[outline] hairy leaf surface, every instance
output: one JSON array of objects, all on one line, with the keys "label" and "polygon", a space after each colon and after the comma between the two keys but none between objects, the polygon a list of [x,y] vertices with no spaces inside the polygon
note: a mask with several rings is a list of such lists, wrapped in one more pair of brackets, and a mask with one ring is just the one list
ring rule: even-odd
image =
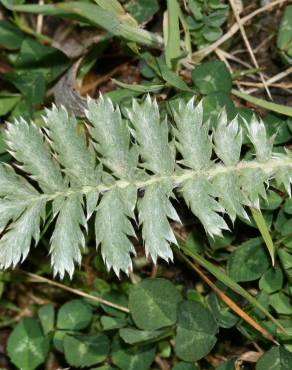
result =
[{"label": "hairy leaf surface", "polygon": [[16,161],[12,165],[0,164],[0,228],[2,235],[0,242],[0,267],[5,268],[15,265],[26,258],[32,243],[37,245],[42,226],[46,219],[46,227],[52,222],[52,233],[50,251],[53,270],[62,277],[67,273],[72,276],[75,263],[81,264],[89,218],[95,217],[95,239],[107,267],[119,275],[121,271],[128,273],[132,270],[131,258],[134,253],[135,224],[140,225],[146,254],[155,262],[160,258],[172,260],[171,243],[177,243],[169,221],[180,222],[173,199],[184,200],[210,236],[221,235],[222,230],[229,229],[227,215],[233,223],[237,216],[248,219],[244,206],[259,207],[260,198],[266,198],[266,190],[270,179],[275,179],[290,195],[292,178],[292,155],[288,148],[286,154],[273,153],[273,138],[268,137],[264,123],[254,116],[246,125],[254,154],[251,160],[241,160],[242,142],[242,133],[236,117],[230,123],[224,110],[219,114],[215,128],[204,121],[203,106],[191,100],[187,103],[181,102],[174,114],[173,128],[166,119],[161,119],[158,104],[148,96],[143,102],[133,101],[132,107],[127,112],[127,119],[123,118],[118,107],[114,107],[110,99],[102,97],[96,100],[89,99],[86,114],[88,121],[85,126],[75,118],[69,115],[64,107],[47,110],[44,127],[21,120],[8,124],[4,135],[9,151]]}]

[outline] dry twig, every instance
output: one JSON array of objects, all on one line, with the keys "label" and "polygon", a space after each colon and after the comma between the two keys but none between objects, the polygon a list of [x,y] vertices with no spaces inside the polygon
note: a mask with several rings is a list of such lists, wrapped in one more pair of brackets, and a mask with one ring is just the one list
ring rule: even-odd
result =
[{"label": "dry twig", "polygon": [[[234,15],[240,31],[246,47],[250,55],[252,61],[254,65],[259,70],[259,66],[256,58],[250,44],[245,31],[244,27],[242,23],[235,4],[233,0],[229,0],[230,5],[232,9]],[[270,92],[263,75],[261,72],[258,72],[264,87],[270,99],[273,100]]]},{"label": "dry twig", "polygon": [[[36,27],[36,32],[40,34],[42,33],[43,21],[44,17],[43,14],[38,14],[37,18]],[[39,0],[39,5],[44,5],[44,0]]]},{"label": "dry twig", "polygon": [[[239,24],[235,23],[222,37],[212,44],[192,54],[192,57],[194,61],[198,62],[205,58],[205,57],[211,53],[222,44],[231,38],[239,29]],[[253,12],[242,18],[241,19],[241,25],[243,25],[252,19],[256,16],[264,12],[269,10],[278,5],[282,5],[287,2],[291,2],[291,0],[276,0],[276,1],[269,3],[266,5],[258,9]]]},{"label": "dry twig", "polygon": [[[290,83],[285,84],[286,86],[278,84],[275,83],[286,77],[290,74],[292,73],[292,67],[289,67],[284,71],[277,74],[270,78],[266,81],[267,85],[270,86],[285,88],[291,88],[292,86],[292,84]],[[255,89],[248,90],[247,93],[251,94],[264,87],[263,86],[261,83],[256,84],[258,85],[249,85],[252,86],[257,86],[257,88]]]},{"label": "dry twig", "polygon": [[184,254],[177,250],[177,254],[190,266],[215,293],[227,306],[241,318],[255,329],[260,332],[263,336],[274,343],[274,344],[279,345],[279,344],[273,337],[270,333],[269,333],[261,326],[250,316],[245,312],[229,297],[220,289],[214,284],[200,267],[190,261]]}]

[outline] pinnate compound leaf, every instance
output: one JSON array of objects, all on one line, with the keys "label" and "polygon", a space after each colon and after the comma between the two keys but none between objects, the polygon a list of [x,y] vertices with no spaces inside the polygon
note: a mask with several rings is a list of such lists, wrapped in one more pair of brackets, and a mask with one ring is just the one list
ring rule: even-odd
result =
[{"label": "pinnate compound leaf", "polygon": [[[170,244],[176,242],[169,220],[180,221],[170,198],[182,196],[194,214],[199,219],[210,236],[221,235],[222,231],[228,229],[223,214],[227,214],[233,222],[237,216],[248,218],[243,206],[259,208],[261,198],[267,198],[266,188],[270,179],[274,178],[279,186],[284,185],[287,193],[291,194],[292,170],[292,155],[288,148],[285,154],[273,153],[273,138],[268,137],[264,124],[254,117],[247,125],[248,133],[256,154],[251,160],[240,160],[242,140],[237,118],[229,122],[223,110],[217,119],[216,130],[203,120],[204,112],[202,103],[195,105],[193,100],[187,103],[181,102],[178,109],[174,109],[174,127],[170,130],[167,120],[161,120],[157,103],[148,97],[141,103],[135,101],[127,114],[129,122],[123,119],[120,112],[109,99],[101,97],[95,101],[89,99],[87,111],[88,123],[86,128],[62,108],[54,107],[46,113],[44,128],[21,120],[8,124],[4,135],[8,149],[16,161],[15,166],[21,169],[20,175],[10,165],[0,164],[0,228],[2,235],[0,241],[0,266],[4,268],[14,266],[26,257],[32,241],[37,244],[43,221],[47,217],[46,226],[53,222],[50,251],[53,271],[63,277],[66,272],[72,277],[75,263],[80,264],[89,218],[95,213],[96,244],[100,246],[102,256],[108,268],[114,270],[118,276],[122,270],[128,274],[132,267],[131,254],[135,253],[131,238],[136,236],[133,227],[137,213],[147,254],[156,262],[158,258],[172,259]],[[165,326],[172,325],[173,320],[165,320]],[[46,215],[46,210],[52,209],[52,216]],[[144,330],[155,330],[151,327]]]},{"label": "pinnate compound leaf", "polygon": [[24,318],[18,323],[14,329],[9,337],[7,347],[8,354],[11,360],[19,369],[28,370],[34,370],[40,365],[44,363],[48,354],[49,350],[49,339],[43,335],[41,328],[37,320],[30,318]]}]

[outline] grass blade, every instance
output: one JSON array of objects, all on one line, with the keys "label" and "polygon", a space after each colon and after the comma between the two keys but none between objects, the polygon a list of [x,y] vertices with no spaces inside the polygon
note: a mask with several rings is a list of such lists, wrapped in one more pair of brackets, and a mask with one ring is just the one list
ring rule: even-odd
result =
[{"label": "grass blade", "polygon": [[129,84],[113,79],[111,80],[117,85],[125,89],[126,89],[139,93],[144,93],[157,92],[164,88],[164,84]]},{"label": "grass blade", "polygon": [[257,106],[259,106],[265,109],[282,114],[287,116],[292,117],[292,109],[291,107],[278,104],[266,101],[267,100],[260,99],[248,94],[242,93],[232,88],[231,93],[236,96]]},{"label": "grass blade", "polygon": [[241,318],[258,331],[266,338],[276,344],[278,344],[271,334],[269,333],[262,327],[249,315],[244,311],[229,297],[211,281],[201,269],[200,267],[194,264],[182,253],[177,249],[176,252],[192,269],[198,273],[198,274],[205,282],[225,304]]},{"label": "grass blade", "polygon": [[165,57],[167,66],[171,69],[175,68],[175,61],[181,56],[180,41],[179,17],[180,9],[177,0],[167,0],[167,4],[166,23],[164,31],[165,33]]},{"label": "grass blade", "polygon": [[258,301],[243,288],[238,284],[231,279],[228,275],[216,266],[211,263],[199,254],[189,248],[186,242],[180,244],[181,250],[188,256],[194,259],[197,263],[203,267],[210,273],[225,285],[238,294],[244,298],[252,305],[257,308],[283,332],[286,333],[285,329]]},{"label": "grass blade", "polygon": [[268,228],[266,224],[265,220],[260,210],[252,207],[250,209],[254,220],[264,240],[271,258],[272,264],[274,267],[275,263],[275,247]]},{"label": "grass blade", "polygon": [[118,37],[122,37],[128,40],[154,48],[162,48],[162,41],[161,37],[132,24],[132,22],[129,22],[129,16],[125,20],[121,20],[121,17],[110,11],[95,4],[80,1],[70,2],[63,2],[52,5],[34,5],[30,4],[18,5],[12,5],[6,0],[2,0],[2,4],[10,10],[15,11],[49,15],[62,17],[72,19],[90,24],[94,26],[99,27]]}]

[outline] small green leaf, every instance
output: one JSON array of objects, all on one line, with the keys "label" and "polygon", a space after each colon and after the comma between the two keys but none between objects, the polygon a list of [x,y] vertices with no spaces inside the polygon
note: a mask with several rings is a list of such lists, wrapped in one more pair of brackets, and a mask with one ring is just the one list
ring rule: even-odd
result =
[{"label": "small green leaf", "polygon": [[278,314],[289,315],[291,315],[292,313],[292,308],[290,300],[290,298],[282,292],[278,292],[271,295],[270,296],[270,304]]},{"label": "small green leaf", "polygon": [[70,62],[66,55],[58,49],[52,47],[46,46],[40,43],[33,39],[28,38],[23,41],[20,51],[17,58],[15,62],[15,67],[22,71],[36,71],[44,76],[45,82],[52,82],[66,70],[70,66]]},{"label": "small green leaf", "polygon": [[72,332],[64,330],[56,330],[54,333],[53,338],[53,342],[54,348],[58,351],[62,353],[64,352],[64,339],[67,334],[71,334],[73,335],[77,332]]},{"label": "small green leaf", "polygon": [[53,304],[48,304],[44,305],[39,309],[38,314],[39,319],[42,326],[43,331],[46,335],[54,330],[55,320],[55,312]]},{"label": "small green leaf", "polygon": [[137,20],[139,24],[147,22],[152,18],[159,9],[159,5],[157,0],[129,0],[125,5],[125,9]]},{"label": "small green leaf", "polygon": [[113,317],[107,316],[103,315],[105,316],[101,316],[100,320],[102,327],[104,331],[109,330],[119,329],[125,327],[127,324],[127,320],[123,318]]},{"label": "small green leaf", "polygon": [[218,38],[222,36],[223,32],[221,28],[219,27],[215,27],[205,26],[202,31],[203,36],[204,36],[207,41],[212,42],[216,41]]},{"label": "small green leaf", "polygon": [[201,20],[203,17],[201,11],[201,6],[197,0],[189,0],[188,5],[189,9],[195,18],[197,20]]},{"label": "small green leaf", "polygon": [[222,237],[213,237],[213,238],[209,236],[208,239],[208,241],[211,247],[214,251],[225,248],[232,244],[236,236],[233,233],[229,232],[224,232]]},{"label": "small green leaf", "polygon": [[283,200],[281,196],[274,191],[270,190],[268,190],[267,193],[267,198],[264,200],[260,199],[260,209],[265,210],[274,210],[278,208],[281,204]]},{"label": "small green leaf", "polygon": [[131,289],[129,300],[130,310],[135,324],[140,328],[144,330],[154,330],[175,324],[177,317],[177,308],[178,304],[181,300],[181,296],[177,289],[170,281],[163,279],[146,279],[141,282]]},{"label": "small green leaf", "polygon": [[41,330],[39,323],[35,319],[29,318],[24,318],[18,323],[10,335],[8,341],[7,348],[8,354],[11,360],[19,369],[24,370],[34,370],[40,365],[44,363],[48,354],[49,348],[49,339],[44,336]]},{"label": "small green leaf", "polygon": [[271,293],[275,292],[281,289],[283,284],[283,274],[281,269],[277,267],[267,270],[261,278],[259,282],[259,288],[270,294]]},{"label": "small green leaf", "polygon": [[[128,299],[126,295],[121,292],[113,290],[111,291],[102,293],[102,298],[106,300],[121,306],[126,307],[128,306]],[[104,311],[108,314],[117,318],[125,318],[126,314],[112,307],[102,304],[101,306]]]},{"label": "small green leaf", "polygon": [[155,355],[155,347],[149,346],[131,346],[131,347],[124,345],[119,341],[117,337],[113,339],[112,350],[112,360],[113,364],[117,366],[122,370],[149,370],[150,366],[154,359]]},{"label": "small green leaf", "polygon": [[257,363],[256,368],[256,370],[289,370],[291,369],[292,359],[292,353],[287,351],[286,349],[280,346],[276,346],[278,347],[273,347],[262,356]]},{"label": "small green leaf", "polygon": [[91,321],[92,317],[92,311],[89,305],[84,301],[80,299],[75,299],[65,303],[58,312],[57,319],[57,325],[58,329],[73,330],[80,330],[84,329],[88,326]]},{"label": "small green leaf", "polygon": [[223,92],[230,93],[232,85],[231,75],[226,66],[223,62],[219,61],[213,61],[215,62],[210,62],[199,65],[193,70],[192,74],[192,78],[195,85],[199,90],[201,94],[209,94],[215,92]]},{"label": "small green leaf", "polygon": [[175,341],[175,349],[177,356],[183,360],[192,362],[200,359],[210,352],[216,342],[216,334],[218,330],[217,324],[209,309],[200,303],[192,301],[185,301],[180,305],[179,310],[177,328],[177,335]]},{"label": "small green leaf", "polygon": [[282,236],[287,236],[291,235],[292,231],[292,218],[291,218],[288,220],[283,222],[282,227],[281,225],[281,229],[280,231]]},{"label": "small green leaf", "polygon": [[19,49],[23,40],[25,36],[19,29],[10,22],[5,20],[1,20],[0,23],[0,45],[9,50],[14,50]]},{"label": "small green leaf", "polygon": [[[160,357],[165,358],[170,358],[172,354],[172,346],[170,342],[171,341],[164,340],[160,340],[158,343],[158,353]],[[171,334],[169,331],[168,334]]]},{"label": "small green leaf", "polygon": [[32,119],[33,117],[33,108],[30,102],[23,96],[20,101],[16,104],[12,111],[10,115],[10,120],[17,119],[23,118],[23,119],[28,121]]},{"label": "small green leaf", "polygon": [[20,100],[22,96],[15,94],[1,93],[0,96],[0,116],[3,116],[10,112]]},{"label": "small green leaf", "polygon": [[120,336],[124,341],[125,342],[129,344],[135,344],[159,338],[164,332],[163,330],[146,331],[138,330],[134,328],[124,328],[119,330],[119,334]]},{"label": "small green leaf", "polygon": [[230,94],[225,92],[213,92],[203,97],[202,101],[203,107],[203,122],[210,122],[210,127],[217,127],[219,113],[221,112],[223,108],[225,109],[227,114],[228,120],[231,120],[235,118],[236,114],[234,103],[230,96]]},{"label": "small green leaf", "polygon": [[290,282],[292,282],[292,254],[283,249],[279,249],[278,252],[279,258],[282,266],[289,281]]},{"label": "small green leaf", "polygon": [[286,199],[284,206],[284,211],[289,214],[292,215],[292,198],[287,198],[289,199]]},{"label": "small green leaf", "polygon": [[5,79],[14,85],[25,97],[32,105],[41,104],[43,101],[45,94],[45,89],[46,85],[45,80],[43,74],[37,71],[20,71],[16,70],[16,71],[9,72],[5,74]]},{"label": "small green leaf", "polygon": [[[231,311],[230,311],[229,307],[225,304],[218,298],[214,292],[212,292],[208,295],[207,300],[207,302],[209,307],[213,314],[218,324],[218,326],[225,328],[230,328],[234,326],[239,320],[238,316],[237,316]],[[224,292],[224,285],[220,287]],[[233,292],[228,292],[229,296]]]},{"label": "small green leaf", "polygon": [[235,359],[230,359],[226,361],[219,366],[215,368],[217,369],[215,370],[233,370],[235,369],[234,365],[235,367]]},{"label": "small green leaf", "polygon": [[277,145],[285,143],[291,140],[292,134],[288,126],[288,121],[283,119],[280,115],[272,114],[274,113],[269,113],[268,115],[264,117],[264,120],[267,132],[269,136],[277,135],[275,137],[274,144]]},{"label": "small green leaf", "polygon": [[[196,251],[192,248],[189,248],[187,244],[184,243],[179,246],[184,252],[188,256],[195,260],[222,283],[232,290],[234,292],[238,294],[242,297],[246,299],[251,305],[257,308],[267,317],[283,332],[285,332],[285,330],[281,324],[274,318],[266,308],[262,306],[260,302],[257,301],[247,290],[242,287],[231,278],[224,272],[214,264],[210,262],[203,257]],[[188,259],[185,257],[186,261]],[[183,254],[179,253],[183,256]],[[281,252],[281,250],[278,251]],[[292,262],[291,265],[292,268]]]},{"label": "small green leaf", "polygon": [[170,85],[174,87],[180,91],[192,92],[193,90],[190,88],[188,86],[181,77],[180,77],[167,66],[161,59],[155,58],[155,63],[160,75],[164,81],[165,81]]},{"label": "small green leaf", "polygon": [[230,256],[228,262],[228,271],[231,278],[237,282],[252,281],[260,278],[267,269],[269,265],[269,260],[268,255],[266,252],[261,238],[253,238],[241,244]]},{"label": "small green leaf", "polygon": [[86,367],[98,364],[105,360],[109,352],[109,339],[103,334],[98,334],[94,335],[76,335],[74,336],[70,335],[66,335],[64,339],[64,352],[66,360],[71,366],[78,367]]},{"label": "small green leaf", "polygon": [[283,56],[284,60],[290,64],[292,64],[292,6],[290,5],[285,8],[283,16],[278,30],[277,41],[277,46],[280,51],[282,56]]}]

